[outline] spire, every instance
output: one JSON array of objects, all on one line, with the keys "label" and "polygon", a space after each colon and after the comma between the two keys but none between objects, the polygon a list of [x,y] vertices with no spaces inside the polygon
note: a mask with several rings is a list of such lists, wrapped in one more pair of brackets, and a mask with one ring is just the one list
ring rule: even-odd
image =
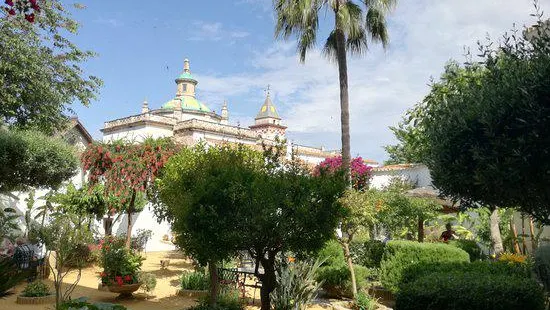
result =
[{"label": "spire", "polygon": [[224,101],[221,112],[221,123],[224,124],[228,124],[228,113],[227,102],[225,99]]},{"label": "spire", "polygon": [[184,73],[190,73],[189,59],[188,61],[187,57],[185,60],[184,58]]},{"label": "spire", "polygon": [[270,86],[269,84],[265,90],[266,96],[266,98],[263,105],[261,106],[260,110],[255,119],[271,118],[275,119],[280,120],[280,118],[274,104],[272,102],[270,96]]},{"label": "spire", "polygon": [[141,110],[142,114],[150,112],[149,111],[148,102],[146,98],[145,98],[142,105],[142,109]]}]

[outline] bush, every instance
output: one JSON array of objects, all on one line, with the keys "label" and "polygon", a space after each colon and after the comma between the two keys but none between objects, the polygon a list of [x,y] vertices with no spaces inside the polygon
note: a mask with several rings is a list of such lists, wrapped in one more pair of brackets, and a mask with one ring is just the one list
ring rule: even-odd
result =
[{"label": "bush", "polygon": [[538,248],[535,253],[534,258],[534,270],[536,275],[539,280],[544,286],[547,292],[550,292],[550,245],[546,245]]},{"label": "bush", "polygon": [[209,290],[209,276],[207,273],[194,271],[190,272],[187,271],[182,274],[181,281],[181,290]]},{"label": "bush", "polygon": [[321,250],[318,254],[318,258],[323,262],[322,266],[337,266],[346,265],[345,256],[341,245],[335,240],[329,240]]},{"label": "bush", "polygon": [[465,251],[469,254],[471,262],[478,261],[484,258],[484,255],[481,249],[475,240],[470,240],[461,239],[457,240],[453,240],[448,243],[448,244],[456,247]]},{"label": "bush", "polygon": [[358,292],[357,297],[354,303],[352,308],[355,310],[373,310],[377,309],[377,305],[376,300],[371,297],[367,294],[363,292]]},{"label": "bush", "polygon": [[415,264],[424,263],[466,262],[470,261],[468,253],[460,249],[446,244],[432,243],[420,243],[412,241],[389,241],[386,245],[381,264],[380,273],[380,280],[385,288],[395,293],[399,290],[398,286],[402,279],[403,273],[405,269]]},{"label": "bush", "polygon": [[544,293],[538,284],[533,279],[512,276],[504,274],[492,274],[485,272],[474,272],[446,271],[444,272],[437,272],[422,276],[411,282],[403,285],[396,296],[396,310],[481,310],[485,309],[500,310],[528,309],[535,310],[544,310]]},{"label": "bush", "polygon": [[350,246],[350,250],[354,263],[367,267],[372,268],[379,268],[382,258],[384,250],[385,245],[383,242],[376,240],[368,240],[364,242],[353,242]]},{"label": "bush", "polygon": [[189,310],[242,310],[246,308],[243,302],[239,297],[239,292],[233,288],[232,290],[224,291],[222,290],[218,296],[217,302],[215,306],[208,304],[208,296],[200,300],[199,299],[199,304],[193,307],[189,308]]},{"label": "bush", "polygon": [[29,276],[29,272],[25,271],[26,272],[21,272],[12,259],[6,259],[0,258],[0,297],[8,294],[11,289],[22,281]]},{"label": "bush", "polygon": [[282,266],[277,273],[277,284],[274,291],[271,294],[271,300],[274,310],[301,310],[306,308],[306,305],[310,303],[316,295],[320,286],[315,277],[321,263],[318,259],[317,261],[312,264],[305,262],[297,262]]},{"label": "bush", "polygon": [[[348,297],[352,296],[352,290],[351,275],[347,265],[342,265],[338,266],[327,266],[319,268],[316,278],[318,282],[322,282],[322,287],[327,293],[330,296],[338,298],[343,297]],[[354,265],[357,288],[359,290],[367,286],[367,278],[369,277],[370,271],[368,268],[358,265]]]},{"label": "bush", "polygon": [[433,273],[453,272],[465,274],[466,273],[471,273],[495,275],[506,275],[517,278],[530,278],[531,273],[527,265],[517,264],[511,264],[503,262],[477,261],[472,263],[464,262],[429,263],[420,263],[411,265],[403,270],[401,280],[399,284],[400,288],[404,285],[415,281],[421,277],[428,276]]},{"label": "bush", "polygon": [[121,305],[108,303],[89,303],[87,297],[80,297],[80,298],[63,302],[58,308],[58,310],[127,310],[127,308]]},{"label": "bush", "polygon": [[83,267],[87,264],[91,263],[94,259],[92,256],[92,251],[90,247],[86,244],[75,244],[67,258],[65,265],[67,267]]},{"label": "bush", "polygon": [[47,296],[51,294],[49,287],[47,285],[40,281],[36,281],[31,283],[30,283],[26,286],[21,295],[25,297],[40,297]]},{"label": "bush", "polygon": [[527,261],[527,256],[519,254],[509,253],[503,253],[498,257],[498,261],[505,262],[512,264],[525,264]]},{"label": "bush", "polygon": [[155,288],[157,284],[157,281],[155,275],[151,273],[147,273],[141,272],[139,273],[138,274],[138,281],[142,283],[142,285],[140,288],[144,289],[147,292],[152,292]]}]

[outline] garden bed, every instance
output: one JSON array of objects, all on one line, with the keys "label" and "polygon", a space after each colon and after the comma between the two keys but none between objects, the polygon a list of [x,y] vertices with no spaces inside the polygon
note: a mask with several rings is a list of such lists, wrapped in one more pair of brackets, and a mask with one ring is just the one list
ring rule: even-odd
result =
[{"label": "garden bed", "polygon": [[21,304],[44,304],[55,303],[55,295],[51,294],[51,295],[36,297],[27,297],[19,295],[17,297],[16,303]]}]

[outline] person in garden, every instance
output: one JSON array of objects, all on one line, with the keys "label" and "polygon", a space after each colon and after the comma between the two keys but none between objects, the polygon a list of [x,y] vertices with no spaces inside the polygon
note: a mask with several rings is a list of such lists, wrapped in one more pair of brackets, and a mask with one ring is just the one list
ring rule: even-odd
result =
[{"label": "person in garden", "polygon": [[441,239],[445,242],[448,242],[446,241],[457,239],[457,236],[455,235],[455,231],[452,230],[452,225],[449,223],[447,223],[446,226],[446,230],[441,234],[440,239]]},{"label": "person in garden", "polygon": [[2,242],[0,246],[0,255],[5,256],[12,256],[14,252],[15,248],[13,244],[8,238],[4,237]]}]

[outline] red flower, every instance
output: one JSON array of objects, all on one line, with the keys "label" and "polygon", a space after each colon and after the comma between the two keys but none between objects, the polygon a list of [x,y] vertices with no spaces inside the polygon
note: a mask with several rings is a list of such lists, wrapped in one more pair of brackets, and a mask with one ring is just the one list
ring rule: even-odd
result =
[{"label": "red flower", "polygon": [[130,282],[132,279],[133,278],[129,275],[126,275],[124,278],[124,280]]},{"label": "red flower", "polygon": [[5,4],[7,4],[9,6],[13,6],[14,5],[12,0],[5,0]]},{"label": "red flower", "polygon": [[34,9],[36,12],[40,12],[40,6],[37,5],[37,4],[33,4],[31,5],[32,9]]},{"label": "red flower", "polygon": [[115,280],[119,286],[122,286],[123,284],[123,280],[121,276],[115,276]]},{"label": "red flower", "polygon": [[16,13],[14,9],[9,9],[8,11],[9,15],[15,15]]},{"label": "red flower", "polygon": [[36,5],[37,4],[37,0],[30,0],[28,1],[32,4],[30,5]]},{"label": "red flower", "polygon": [[34,22],[35,17],[34,13],[30,13],[32,14],[25,15],[25,19],[29,22],[32,22],[30,23]]},{"label": "red flower", "polygon": [[105,272],[101,272],[100,275],[102,277],[106,277],[106,273]]}]

